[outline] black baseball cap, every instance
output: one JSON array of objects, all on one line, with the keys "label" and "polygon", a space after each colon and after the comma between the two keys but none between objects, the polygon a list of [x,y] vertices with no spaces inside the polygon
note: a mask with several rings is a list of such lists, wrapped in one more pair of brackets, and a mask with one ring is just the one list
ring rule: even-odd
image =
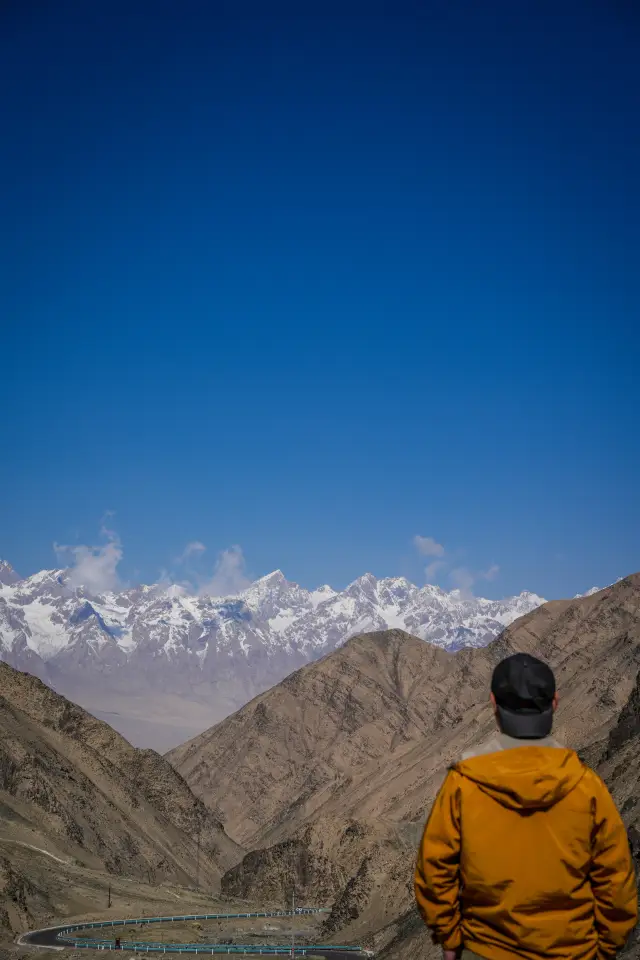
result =
[{"label": "black baseball cap", "polygon": [[555,677],[550,667],[537,658],[525,653],[517,653],[502,660],[495,668],[492,676],[491,689],[496,701],[499,725],[502,732],[509,736],[520,739],[539,739],[550,735],[553,722],[553,702],[556,691]]}]

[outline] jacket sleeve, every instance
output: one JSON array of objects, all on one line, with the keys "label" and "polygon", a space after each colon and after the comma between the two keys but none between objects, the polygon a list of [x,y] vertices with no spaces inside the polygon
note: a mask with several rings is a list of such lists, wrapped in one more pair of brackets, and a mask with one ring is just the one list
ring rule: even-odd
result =
[{"label": "jacket sleeve", "polygon": [[457,949],[461,944],[459,893],[460,849],[461,840],[460,825],[460,792],[459,775],[450,770],[435,800],[424,830],[417,858],[414,886],[417,905],[425,924],[431,929],[434,941],[447,949]]},{"label": "jacket sleeve", "polygon": [[598,956],[604,960],[613,956],[622,948],[637,922],[638,908],[636,881],[626,830],[615,804],[605,784],[597,776],[593,802],[592,860],[589,879],[594,898],[595,921],[599,937]]}]

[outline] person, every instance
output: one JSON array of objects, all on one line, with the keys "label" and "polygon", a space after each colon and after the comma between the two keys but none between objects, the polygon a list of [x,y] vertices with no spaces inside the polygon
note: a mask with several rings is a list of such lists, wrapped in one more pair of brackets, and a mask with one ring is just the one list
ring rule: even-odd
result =
[{"label": "person", "polygon": [[492,739],[451,767],[437,795],[423,832],[415,872],[415,899],[423,919],[448,960],[483,958],[487,960],[609,960],[623,947],[637,920],[637,889],[626,830],[609,791],[597,774],[581,762],[576,753],[559,745],[551,736],[554,712],[558,703],[554,674],[549,666],[531,655],[519,653],[500,661],[492,676],[491,697],[498,728]]}]

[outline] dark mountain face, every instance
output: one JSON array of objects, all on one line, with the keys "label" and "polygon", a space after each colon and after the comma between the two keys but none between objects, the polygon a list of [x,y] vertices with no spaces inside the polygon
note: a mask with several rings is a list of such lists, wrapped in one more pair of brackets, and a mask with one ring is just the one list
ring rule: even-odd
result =
[{"label": "dark mountain face", "polygon": [[0,852],[8,857],[15,845],[44,850],[61,863],[74,862],[118,876],[142,877],[189,884],[195,879],[196,839],[200,834],[202,879],[211,887],[218,887],[221,874],[240,858],[242,851],[228,836],[214,815],[194,796],[181,776],[159,755],[149,750],[137,750],[107,725],[59,695],[37,679],[0,662]]},{"label": "dark mountain face", "polygon": [[[636,867],[636,873],[640,878],[640,671],[627,701],[605,742],[595,745],[593,758],[596,768],[609,787],[626,823],[629,840]],[[621,958],[640,958],[640,930],[636,929]]]}]

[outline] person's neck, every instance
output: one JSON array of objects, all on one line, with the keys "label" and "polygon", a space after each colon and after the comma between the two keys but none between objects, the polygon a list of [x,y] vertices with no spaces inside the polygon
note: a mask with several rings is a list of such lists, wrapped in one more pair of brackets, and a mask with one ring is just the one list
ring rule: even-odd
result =
[{"label": "person's neck", "polygon": [[514,738],[504,732],[498,728],[498,736],[504,741],[506,745],[514,746],[534,746],[557,745],[552,733],[540,738]]}]

